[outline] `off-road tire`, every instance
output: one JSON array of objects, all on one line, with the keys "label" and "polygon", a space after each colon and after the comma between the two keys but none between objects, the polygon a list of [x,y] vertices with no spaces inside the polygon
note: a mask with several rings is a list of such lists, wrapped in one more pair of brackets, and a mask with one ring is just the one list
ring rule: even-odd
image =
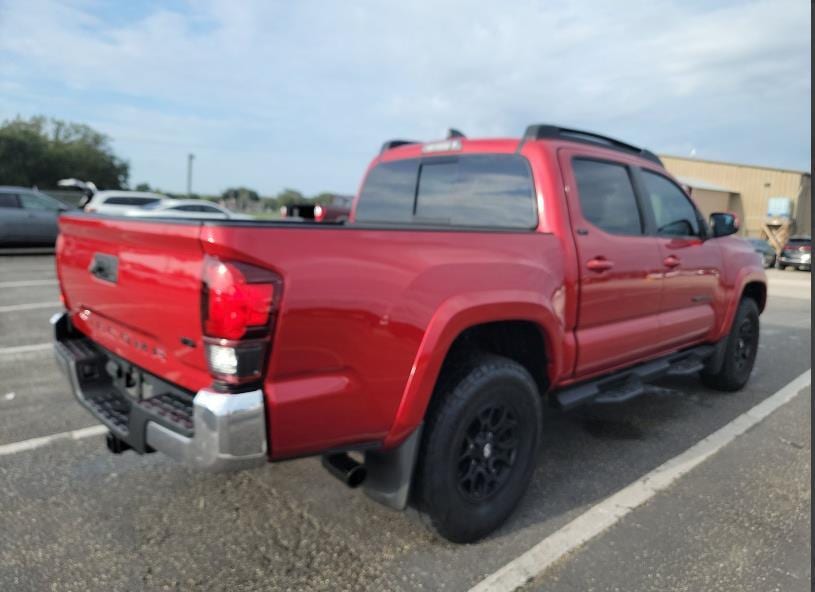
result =
[{"label": "off-road tire", "polygon": [[703,371],[701,380],[708,386],[718,390],[731,392],[740,390],[745,386],[751,374],[758,348],[759,338],[759,309],[756,301],[751,298],[743,298],[736,312],[726,344],[723,362],[720,369],[714,373]]},{"label": "off-road tire", "polygon": [[[542,412],[541,400],[535,381],[525,368],[512,360],[494,355],[477,355],[470,361],[445,369],[428,410],[414,486],[414,503],[441,536],[455,543],[473,542],[487,535],[501,525],[517,506],[528,486],[535,467],[540,444]],[[511,443],[517,443],[512,452],[507,452]]]}]

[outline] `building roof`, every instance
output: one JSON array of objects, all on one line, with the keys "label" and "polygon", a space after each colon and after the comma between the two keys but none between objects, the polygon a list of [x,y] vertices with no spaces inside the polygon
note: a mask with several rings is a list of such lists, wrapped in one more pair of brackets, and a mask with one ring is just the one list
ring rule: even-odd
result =
[{"label": "building roof", "polygon": [[667,154],[661,154],[660,157],[664,158],[712,164],[725,165],[746,168],[760,169],[811,176],[811,172],[806,170],[782,168],[763,165],[740,163],[684,156],[680,156]]},{"label": "building roof", "polygon": [[676,178],[682,183],[692,188],[713,191],[731,193],[739,193],[739,191],[721,186],[707,181],[685,176],[677,176]]}]

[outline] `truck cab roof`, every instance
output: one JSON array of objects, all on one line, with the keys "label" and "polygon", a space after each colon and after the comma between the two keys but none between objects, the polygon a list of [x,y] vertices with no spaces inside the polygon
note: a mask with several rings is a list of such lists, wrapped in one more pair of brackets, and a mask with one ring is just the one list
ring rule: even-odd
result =
[{"label": "truck cab roof", "polygon": [[648,161],[662,167],[662,163],[658,156],[651,151],[611,137],[588,131],[548,124],[535,124],[527,127],[521,138],[492,138],[470,139],[457,130],[450,129],[446,139],[427,142],[422,142],[407,140],[391,140],[384,143],[380,155],[380,160],[384,161],[392,159],[447,153],[466,152],[475,152],[520,153],[524,145],[529,142],[565,143],[591,146],[625,154]]}]

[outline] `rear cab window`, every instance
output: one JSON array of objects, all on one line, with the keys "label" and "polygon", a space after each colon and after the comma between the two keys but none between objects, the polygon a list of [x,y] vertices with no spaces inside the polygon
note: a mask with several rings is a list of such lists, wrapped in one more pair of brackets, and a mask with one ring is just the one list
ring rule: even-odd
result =
[{"label": "rear cab window", "polygon": [[356,214],[356,221],[362,223],[383,223],[530,230],[537,226],[537,216],[532,178],[528,163],[523,157],[513,154],[465,154],[393,161],[378,164],[371,170],[362,188]]}]

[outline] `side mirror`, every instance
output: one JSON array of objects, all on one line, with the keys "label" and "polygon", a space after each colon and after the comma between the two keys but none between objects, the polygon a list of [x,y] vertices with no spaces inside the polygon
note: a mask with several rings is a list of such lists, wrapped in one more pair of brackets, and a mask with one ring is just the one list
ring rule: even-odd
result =
[{"label": "side mirror", "polygon": [[739,228],[739,224],[737,216],[735,214],[727,212],[723,213],[719,212],[710,214],[709,222],[712,232],[714,238],[731,235],[737,232]]}]

